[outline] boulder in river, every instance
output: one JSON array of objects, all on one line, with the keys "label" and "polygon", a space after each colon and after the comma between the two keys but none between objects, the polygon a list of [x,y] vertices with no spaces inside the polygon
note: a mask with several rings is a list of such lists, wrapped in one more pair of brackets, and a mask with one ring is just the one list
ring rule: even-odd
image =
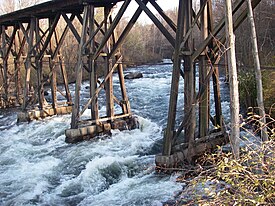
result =
[{"label": "boulder in river", "polygon": [[133,73],[126,74],[124,78],[127,79],[136,79],[144,77],[143,76],[143,74],[139,72],[131,72]]}]

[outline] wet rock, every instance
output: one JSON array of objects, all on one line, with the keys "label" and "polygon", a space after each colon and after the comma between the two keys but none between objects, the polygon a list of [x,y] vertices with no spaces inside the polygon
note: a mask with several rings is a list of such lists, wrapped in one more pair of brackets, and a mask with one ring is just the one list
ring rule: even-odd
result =
[{"label": "wet rock", "polygon": [[124,78],[127,79],[136,79],[144,77],[143,76],[143,74],[139,72],[134,72],[132,73],[126,74]]},{"label": "wet rock", "polygon": [[48,91],[44,91],[44,96],[48,96],[49,94],[49,92]]}]

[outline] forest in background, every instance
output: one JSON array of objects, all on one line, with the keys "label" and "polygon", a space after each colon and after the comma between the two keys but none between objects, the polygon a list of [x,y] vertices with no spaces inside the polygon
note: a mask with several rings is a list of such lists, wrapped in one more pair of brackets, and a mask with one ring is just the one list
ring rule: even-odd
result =
[{"label": "forest in background", "polygon": [[[173,53],[173,48],[153,23],[147,23],[137,22],[127,37],[122,46],[123,62],[126,67],[159,62],[163,59],[172,59]],[[268,108],[275,102],[273,95],[275,91],[275,53],[274,49],[275,39],[274,33],[275,27],[274,15],[275,5],[272,0],[265,0],[260,3],[254,12],[258,39],[259,54],[263,71],[264,93],[266,105]],[[245,20],[235,33],[236,37],[236,49],[240,86],[240,102],[247,108],[250,106],[256,106],[256,82],[254,76],[252,49],[250,34],[250,28],[247,20]],[[78,43],[71,32],[69,32],[62,48],[62,53],[68,71],[70,83],[75,81],[75,66],[77,57]],[[38,0],[12,0],[0,6],[2,13],[6,13],[41,2]],[[224,0],[213,0],[215,19],[216,24],[224,14]],[[175,23],[177,20],[177,8],[173,9],[165,12]],[[130,18],[126,17],[121,21],[117,32],[120,34]],[[103,17],[102,9],[97,9],[96,18],[100,21]],[[159,15],[157,16],[167,29],[172,30]],[[194,32],[192,37],[200,39],[200,32]],[[80,30],[81,27],[79,22],[75,20],[76,27]],[[193,7],[196,12],[199,7],[198,2]],[[223,70],[225,66],[222,59],[220,67]],[[83,78],[88,78],[88,74],[86,71]],[[21,75],[24,76],[24,68]]]}]

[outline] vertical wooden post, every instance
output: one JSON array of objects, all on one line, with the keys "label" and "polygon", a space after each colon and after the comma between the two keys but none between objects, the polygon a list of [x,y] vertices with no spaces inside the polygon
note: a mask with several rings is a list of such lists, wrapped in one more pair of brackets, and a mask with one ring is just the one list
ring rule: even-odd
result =
[{"label": "vertical wooden post", "polygon": [[38,95],[39,108],[42,110],[43,110],[44,102],[44,94],[42,82],[43,75],[42,66],[42,60],[39,59],[40,43],[40,30],[39,19],[37,18],[35,18],[35,29],[36,43],[37,47],[36,45],[35,63],[36,65],[37,71]]},{"label": "vertical wooden post", "polygon": [[[221,101],[220,90],[219,73],[219,69],[217,65],[219,63],[220,59],[219,55],[218,57],[211,57],[211,65],[213,70],[214,68],[214,71],[212,75],[213,81],[214,103],[215,101],[215,126],[220,128],[223,129],[222,116]],[[214,24],[213,12],[212,5],[212,0],[209,0],[208,3],[208,19],[209,33],[213,34]],[[213,42],[209,45],[210,49],[214,50],[214,40],[211,41]]]},{"label": "vertical wooden post", "polygon": [[[93,120],[96,120],[96,124],[98,124],[99,115],[98,110],[98,99],[97,95],[96,95],[97,83],[97,73],[96,69],[95,60],[92,58],[94,54],[95,50],[95,42],[94,37],[91,41],[90,45],[89,46],[89,67],[91,71],[90,74],[90,97],[96,96],[93,101],[91,103],[91,116]],[[95,24],[94,26],[95,20],[95,9],[93,5],[92,5],[88,8],[90,9],[89,24],[89,33],[90,37],[95,31]]]},{"label": "vertical wooden post", "polygon": [[[187,156],[188,161],[192,161],[192,157],[195,155],[193,149],[194,149],[195,133],[196,122],[195,109],[195,74],[194,63],[191,57],[191,55],[185,55],[184,58],[184,117],[186,121],[186,125],[184,133],[184,137],[186,142],[188,142],[188,158]],[[185,0],[185,29],[184,33],[186,33],[189,29],[191,25],[192,15],[192,0]],[[192,52],[193,48],[192,35],[190,35],[189,39],[186,44],[185,49],[186,47],[186,51]]]},{"label": "vertical wooden post", "polygon": [[57,56],[62,76],[65,89],[66,93],[66,97],[68,105],[72,105],[72,101],[71,94],[69,88],[68,78],[66,68],[62,55],[61,46],[63,43],[65,36],[66,35],[68,30],[68,26],[66,26],[65,30],[60,40],[59,39],[58,31],[55,29],[54,33],[57,47],[55,50],[55,51],[52,56],[53,59],[57,58],[55,57]]},{"label": "vertical wooden post", "polygon": [[25,68],[26,72],[25,79],[24,90],[24,94],[22,108],[24,110],[26,110],[28,99],[30,83],[31,64],[32,52],[31,52],[33,45],[34,34],[35,26],[35,18],[31,18],[29,31],[28,44],[28,52],[27,57],[25,63]]},{"label": "vertical wooden post", "polygon": [[216,116],[215,117],[215,121],[216,127],[222,127],[222,120],[221,116],[222,116],[221,102],[220,91],[219,74],[219,70],[217,65],[213,65],[214,67],[214,71],[212,76],[213,80],[214,99],[215,103],[215,112]]},{"label": "vertical wooden post", "polygon": [[259,113],[261,117],[261,121],[263,125],[262,128],[261,132],[261,136],[263,141],[267,141],[268,140],[268,136],[266,126],[265,127],[266,123],[265,111],[263,93],[262,78],[260,64],[259,56],[258,51],[257,38],[255,25],[254,21],[253,12],[251,1],[252,0],[247,0],[248,12],[248,19],[250,23],[251,31],[251,36],[253,51],[253,55],[255,67],[255,76],[257,88],[257,101],[259,109]]},{"label": "vertical wooden post", "polygon": [[173,66],[172,77],[172,81],[170,95],[169,107],[168,116],[167,127],[166,131],[164,135],[164,139],[163,156],[167,156],[171,155],[171,150],[174,143],[174,134],[176,115],[177,101],[178,99],[179,81],[181,65],[180,46],[180,45],[182,41],[184,33],[184,5],[183,1],[179,0],[178,17],[178,25],[176,37],[176,41],[175,48]]},{"label": "vertical wooden post", "polygon": [[74,104],[72,112],[71,128],[74,129],[78,127],[79,114],[80,98],[80,94],[82,79],[83,59],[84,51],[85,53],[83,46],[85,44],[86,40],[88,24],[87,18],[89,10],[87,5],[85,5],[84,8],[84,12],[83,21],[81,38],[79,47],[77,63],[76,70],[76,76],[75,95]]},{"label": "vertical wooden post", "polygon": [[[106,108],[107,116],[113,118],[114,116],[114,107],[113,90],[113,74],[111,74],[109,78],[106,82]],[[106,63],[107,64],[106,67],[108,69],[104,70],[106,71],[105,76],[107,76],[110,71],[111,71],[113,66],[112,59],[108,57]]]},{"label": "vertical wooden post", "polygon": [[[200,59],[200,65],[199,78],[200,88],[205,87],[206,88],[202,95],[201,100],[199,103],[199,129],[200,137],[204,137],[208,134],[209,124],[209,81],[205,81],[207,75],[209,71],[209,68],[206,57],[207,50],[205,48],[205,51],[201,54]],[[206,5],[203,11],[201,18],[201,38],[203,42],[208,36],[208,5]],[[206,0],[200,0],[200,5],[202,6],[204,5]]]},{"label": "vertical wooden post", "polygon": [[[118,61],[122,61],[121,47],[120,49],[119,47],[115,55],[115,59],[118,64],[118,74],[119,78],[120,86],[122,97],[122,108],[123,114],[131,114],[131,112],[130,103],[128,98],[125,84],[124,73],[123,66],[122,62],[118,62]],[[117,41],[117,34],[116,30],[114,30],[112,35],[113,39],[113,44],[111,45],[115,45]],[[112,18],[110,15],[110,21],[111,25],[113,23]]]},{"label": "vertical wooden post", "polygon": [[5,26],[2,26],[2,31],[1,35],[2,39],[2,47],[3,63],[3,81],[4,93],[3,97],[4,97],[5,104],[7,105],[8,101],[8,93],[9,95],[8,86],[8,58],[6,58],[7,54],[7,47],[6,34],[6,30]]},{"label": "vertical wooden post", "polygon": [[[124,76],[123,65],[122,63],[119,63],[118,67],[118,71],[120,86],[123,102],[122,103],[123,105],[122,106],[123,114],[131,114],[131,112],[130,103],[128,98],[126,89]],[[117,55],[115,57],[117,62],[121,58]],[[121,55],[120,51],[119,54]]]},{"label": "vertical wooden post", "polygon": [[15,79],[16,95],[16,104],[19,105],[20,101],[20,67],[18,59],[19,59],[20,42],[19,36],[19,32],[17,30],[17,35],[15,36],[14,43],[14,49],[15,53],[14,60]]},{"label": "vertical wooden post", "polygon": [[[111,117],[111,120],[114,116],[114,108],[113,89],[113,74],[111,74],[109,78],[106,82],[106,112],[108,117]],[[106,61],[106,66],[105,75],[109,75],[108,74],[112,69],[112,60],[110,56],[109,57],[110,51],[110,40],[108,40],[106,44],[106,50],[107,54]],[[110,8],[106,7],[104,7],[105,26],[105,33],[107,33],[108,29],[108,17],[110,12]]]},{"label": "vertical wooden post", "polygon": [[[49,59],[49,63],[52,74],[51,77],[51,89],[52,103],[52,107],[55,111],[56,114],[57,102],[57,78],[56,63],[54,55],[53,57],[54,49],[54,43],[53,38],[52,36],[49,42],[49,47],[51,55],[51,56]],[[56,24],[54,24],[54,20],[53,18],[49,18],[49,26],[53,32],[54,34],[56,29]],[[54,37],[56,37],[55,35]]]},{"label": "vertical wooden post", "polygon": [[232,4],[231,0],[226,0],[225,24],[226,28],[227,41],[228,53],[227,51],[228,61],[229,78],[230,88],[230,92],[231,114],[231,130],[230,141],[235,158],[238,159],[239,157],[240,132],[239,121],[239,91],[238,87],[237,70],[236,62],[235,45],[235,38],[233,30]]}]

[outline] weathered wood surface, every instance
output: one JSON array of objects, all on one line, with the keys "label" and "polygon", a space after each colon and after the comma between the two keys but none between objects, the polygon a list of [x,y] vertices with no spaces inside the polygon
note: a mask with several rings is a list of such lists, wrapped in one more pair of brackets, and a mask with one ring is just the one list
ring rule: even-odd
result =
[{"label": "weathered wood surface", "polygon": [[25,111],[19,112],[17,116],[17,122],[29,122],[33,120],[36,120],[45,118],[50,116],[59,115],[70,114],[72,111],[72,106],[63,106],[59,107],[54,108],[56,109],[50,108],[45,108],[42,110],[37,109]]},{"label": "weathered wood surface", "polygon": [[210,152],[217,148],[217,145],[223,145],[228,143],[229,141],[228,135],[225,135],[224,131],[219,131],[221,132],[216,132],[204,137],[197,139],[195,139],[193,147],[193,154],[194,155],[190,156],[190,151],[189,145],[188,143],[184,143],[176,145],[177,146],[173,148],[171,155],[157,155],[155,161],[157,166],[163,168],[175,168],[180,167],[181,164],[187,162],[192,163],[195,158],[206,153],[206,152]]}]

